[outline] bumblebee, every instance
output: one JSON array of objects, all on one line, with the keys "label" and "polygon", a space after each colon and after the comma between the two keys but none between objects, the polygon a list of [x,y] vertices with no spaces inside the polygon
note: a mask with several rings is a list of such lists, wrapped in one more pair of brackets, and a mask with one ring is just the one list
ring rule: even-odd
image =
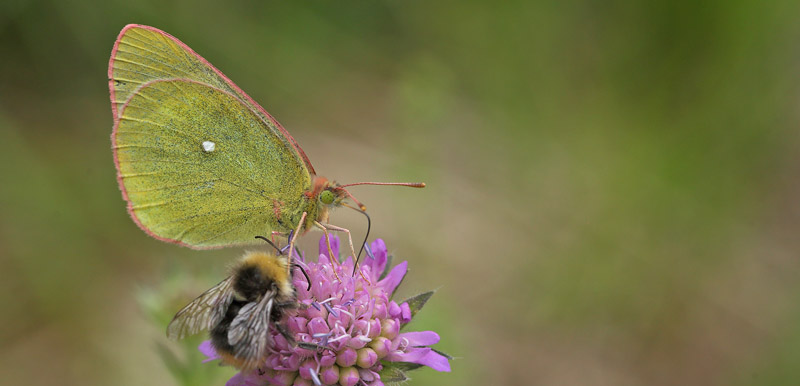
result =
[{"label": "bumblebee", "polygon": [[209,331],[211,343],[224,362],[243,370],[251,370],[262,364],[268,355],[269,341],[269,328],[271,324],[293,345],[294,341],[282,324],[282,320],[287,311],[299,307],[286,257],[263,252],[249,252],[232,268],[230,276],[202,294],[179,311],[167,327],[167,336],[171,339],[179,339],[205,330]]}]

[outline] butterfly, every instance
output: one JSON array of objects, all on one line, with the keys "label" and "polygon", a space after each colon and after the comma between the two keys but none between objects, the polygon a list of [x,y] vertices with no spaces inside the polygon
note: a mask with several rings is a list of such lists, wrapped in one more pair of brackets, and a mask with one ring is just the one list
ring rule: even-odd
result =
[{"label": "butterfly", "polygon": [[[114,127],[111,137],[118,182],[130,216],[139,227],[152,237],[196,249],[203,249],[255,243],[254,236],[264,234],[300,235],[314,226],[324,230],[347,232],[353,254],[352,239],[348,230],[327,223],[330,209],[347,205],[344,199],[352,199],[363,213],[364,208],[345,188],[356,185],[398,185],[423,188],[425,183],[388,183],[366,182],[342,185],[317,175],[309,159],[295,140],[270,114],[220,71],[182,42],[165,32],[149,26],[130,24],[121,31],[114,45],[109,63],[108,76]],[[292,248],[296,237],[290,237]]]}]

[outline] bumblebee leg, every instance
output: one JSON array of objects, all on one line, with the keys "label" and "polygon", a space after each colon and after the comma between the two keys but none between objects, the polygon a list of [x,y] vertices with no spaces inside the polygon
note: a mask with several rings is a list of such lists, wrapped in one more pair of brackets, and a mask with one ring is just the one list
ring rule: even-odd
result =
[{"label": "bumblebee leg", "polygon": [[295,346],[296,342],[294,338],[291,334],[286,328],[286,327],[279,323],[274,324],[274,325],[276,329],[287,341],[291,346]]}]

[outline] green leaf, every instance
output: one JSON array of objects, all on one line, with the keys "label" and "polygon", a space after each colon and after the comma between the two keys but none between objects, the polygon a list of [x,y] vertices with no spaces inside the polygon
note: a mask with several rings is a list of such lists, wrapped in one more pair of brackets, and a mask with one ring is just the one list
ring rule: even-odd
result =
[{"label": "green leaf", "polygon": [[[422,293],[412,297],[404,301],[408,303],[411,313],[412,318],[418,313],[430,298],[431,298],[435,291],[427,291],[429,292]],[[402,304],[403,302],[399,303]]]}]

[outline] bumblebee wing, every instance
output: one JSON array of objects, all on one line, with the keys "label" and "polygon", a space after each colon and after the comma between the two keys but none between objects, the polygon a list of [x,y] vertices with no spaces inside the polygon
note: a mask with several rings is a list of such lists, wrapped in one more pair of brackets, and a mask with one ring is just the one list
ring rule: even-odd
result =
[{"label": "bumblebee wing", "polygon": [[268,332],[269,328],[270,315],[274,304],[276,291],[268,291],[259,302],[255,302],[249,303],[242,308],[232,322],[228,331],[228,342],[233,348],[233,353],[235,357],[243,361],[243,369],[251,369],[257,367],[266,352],[269,338]]},{"label": "bumblebee wing", "polygon": [[228,277],[198,297],[193,301],[178,312],[170,323],[167,328],[167,336],[171,339],[181,339],[186,336],[195,334],[203,330],[207,330],[220,322],[224,316],[233,299],[234,293],[232,289],[233,277]]}]

